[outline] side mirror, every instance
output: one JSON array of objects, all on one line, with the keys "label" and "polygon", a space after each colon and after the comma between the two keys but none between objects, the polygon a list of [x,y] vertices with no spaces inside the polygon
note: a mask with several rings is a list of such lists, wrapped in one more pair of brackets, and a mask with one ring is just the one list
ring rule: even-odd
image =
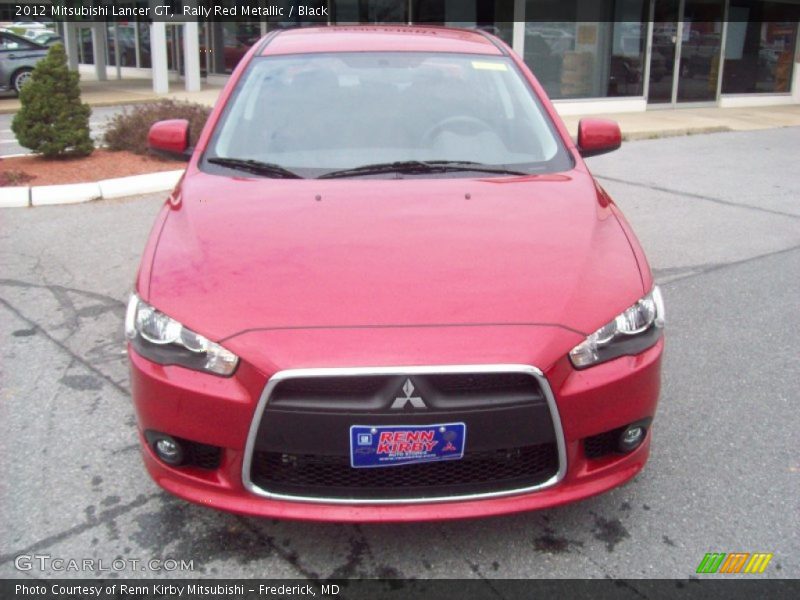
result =
[{"label": "side mirror", "polygon": [[614,121],[605,119],[586,118],[580,120],[578,128],[578,149],[582,157],[587,157],[594,156],[612,151],[618,149],[621,144],[621,132],[618,124]]},{"label": "side mirror", "polygon": [[173,119],[155,122],[151,127],[148,134],[148,144],[151,150],[158,154],[171,158],[181,160],[188,160],[191,154],[189,147],[189,124],[188,120],[182,119]]}]

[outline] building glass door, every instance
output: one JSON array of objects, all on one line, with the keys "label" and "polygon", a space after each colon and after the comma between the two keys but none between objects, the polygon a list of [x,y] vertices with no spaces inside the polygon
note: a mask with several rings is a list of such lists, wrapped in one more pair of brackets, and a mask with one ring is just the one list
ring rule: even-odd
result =
[{"label": "building glass door", "polygon": [[706,103],[716,101],[719,91],[719,70],[721,57],[725,0],[653,0],[653,33],[650,57],[649,85],[647,98],[650,105],[675,105],[679,103]]},{"label": "building glass door", "polygon": [[685,0],[684,4],[680,51],[680,69],[678,76],[676,101],[680,103],[689,102],[714,102],[717,98],[718,92],[724,10],[724,0]]},{"label": "building glass door", "polygon": [[678,37],[680,0],[655,0],[653,11],[653,28],[650,61],[648,104],[659,104],[672,103],[672,93],[674,85],[674,74],[678,45]]}]

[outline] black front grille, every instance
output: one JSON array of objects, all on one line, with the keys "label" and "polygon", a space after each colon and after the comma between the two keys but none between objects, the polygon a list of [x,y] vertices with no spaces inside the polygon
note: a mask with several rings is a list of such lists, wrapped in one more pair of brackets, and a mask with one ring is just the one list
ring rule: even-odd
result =
[{"label": "black front grille", "polygon": [[379,392],[385,385],[385,376],[341,376],[339,377],[309,377],[288,379],[280,383],[273,392],[272,397],[273,402],[283,399],[302,398],[313,396],[332,398],[342,395],[354,396],[369,395]]},{"label": "black front grille", "polygon": [[405,386],[411,381],[413,395],[422,397],[429,409],[450,410],[473,406],[478,402],[494,406],[542,403],[546,401],[536,378],[521,372],[466,372],[468,373],[402,374],[380,374],[296,377],[278,381],[271,392],[268,406],[285,410],[319,410],[338,411],[349,410],[379,412],[389,410],[394,398],[405,396]]},{"label": "black front grille", "polygon": [[[476,372],[334,374],[281,379],[273,385],[255,434],[250,476],[255,485],[268,492],[294,496],[342,499],[406,499],[460,496],[510,491],[540,485],[555,476],[559,469],[558,442],[550,408],[540,380],[528,372]],[[444,423],[463,423],[467,433],[463,459],[356,469],[350,463],[350,431],[352,426],[387,427],[402,425],[428,427]],[[416,398],[416,404],[404,399]]]},{"label": "black front grille", "polygon": [[525,447],[467,452],[462,459],[420,464],[412,464],[379,468],[351,468],[348,456],[329,456],[309,454],[287,454],[276,452],[255,452],[252,465],[252,479],[255,484],[271,492],[297,496],[362,499],[403,499],[462,495],[515,490],[544,483],[558,472],[558,457],[556,444],[539,444]]},{"label": "black front grille", "polygon": [[445,394],[495,394],[530,393],[532,389],[538,390],[538,386],[535,380],[529,375],[525,373],[502,373],[452,373],[428,375],[426,379],[435,388]]}]

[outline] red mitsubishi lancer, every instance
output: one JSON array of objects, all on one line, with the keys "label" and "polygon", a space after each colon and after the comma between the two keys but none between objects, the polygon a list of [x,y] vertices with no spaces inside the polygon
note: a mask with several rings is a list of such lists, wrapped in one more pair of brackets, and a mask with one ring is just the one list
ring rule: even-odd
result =
[{"label": "red mitsubishi lancer", "polygon": [[486,33],[442,28],[365,26],[297,29],[272,33],[256,43],[235,70],[193,149],[188,148],[188,123],[180,120],[155,123],[149,134],[154,150],[190,157],[185,175],[160,212],[146,246],[126,318],[133,395],[145,465],[159,486],[187,500],[236,513],[283,518],[340,521],[413,521],[494,515],[561,505],[603,492],[630,480],[647,461],[660,384],[664,307],[641,247],[616,205],[590,174],[582,158],[618,148],[621,134],[613,122],[585,118],[574,143],[535,77],[507,45]]}]

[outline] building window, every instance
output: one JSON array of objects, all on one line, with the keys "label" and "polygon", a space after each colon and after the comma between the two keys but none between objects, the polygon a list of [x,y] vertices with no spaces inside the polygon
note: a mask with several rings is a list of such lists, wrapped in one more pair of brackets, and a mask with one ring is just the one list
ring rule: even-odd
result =
[{"label": "building window", "polygon": [[[116,58],[116,50],[118,45],[121,59],[120,66],[125,67],[136,67],[136,22],[124,22],[119,24],[109,23],[106,26],[106,32],[108,65],[113,66],[117,65]],[[115,41],[118,33],[119,41]]]},{"label": "building window", "polygon": [[[218,74],[230,74],[249,49],[262,37],[262,20],[267,31],[278,29],[316,25],[325,25],[328,21],[326,17],[310,17],[298,16],[298,12],[294,9],[292,19],[288,20],[291,5],[298,6],[291,0],[252,1],[251,5],[275,11],[274,16],[240,21],[209,21],[200,31],[201,68],[208,72]],[[317,13],[331,12],[328,0],[308,0],[302,4]],[[236,5],[235,0],[223,0],[216,3],[230,7]],[[277,13],[278,9],[282,10],[283,17]]]},{"label": "building window", "polygon": [[261,36],[260,24],[256,22],[211,22],[211,27],[214,34],[213,59],[213,71],[217,73],[231,73],[253,44],[257,42]]},{"label": "building window", "polygon": [[[630,96],[642,96],[645,52],[649,3],[645,0],[599,0],[591,3],[580,0],[527,0],[524,51],[524,60],[552,99]],[[559,15],[571,21],[544,21],[550,15]]]},{"label": "building window", "polygon": [[395,0],[338,0],[331,5],[334,12],[332,17],[335,22],[342,23],[404,23],[408,21],[408,6],[406,2],[399,2]]},{"label": "building window", "polygon": [[91,29],[86,27],[78,27],[77,30],[78,45],[79,61],[82,64],[94,64],[93,44],[92,42]]},{"label": "building window", "polygon": [[470,2],[459,2],[451,0],[411,0],[411,21],[426,25],[438,25],[478,29],[492,34],[498,37],[508,44],[512,44],[513,20],[513,2],[498,0],[474,0]]},{"label": "building window", "polygon": [[[266,18],[267,30],[295,27],[316,26],[329,24],[336,13],[336,6],[334,0],[305,0],[301,4],[296,0],[259,0],[265,7],[270,7],[274,10],[282,9],[282,16],[278,14]],[[303,16],[298,9],[299,3],[309,10]],[[344,4],[352,4],[351,1]]]},{"label": "building window", "polygon": [[728,94],[753,93],[788,93],[791,88],[793,61],[798,29],[796,10],[790,11],[793,7],[775,2],[759,2],[744,0],[732,0],[729,9],[729,20],[726,40],[722,92]]},{"label": "building window", "polygon": [[151,56],[150,33],[150,23],[143,21],[136,21],[137,34],[139,39],[139,66],[142,68],[151,68],[152,63]]}]

